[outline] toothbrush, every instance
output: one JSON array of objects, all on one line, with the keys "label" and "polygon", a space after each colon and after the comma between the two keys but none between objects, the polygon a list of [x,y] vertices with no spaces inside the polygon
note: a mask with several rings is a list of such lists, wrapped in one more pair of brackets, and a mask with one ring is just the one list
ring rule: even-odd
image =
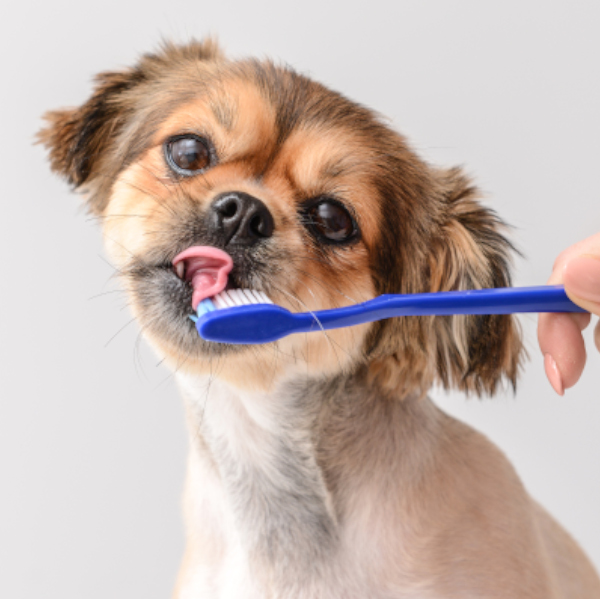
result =
[{"label": "toothbrush", "polygon": [[293,333],[312,332],[350,326],[398,316],[477,314],[503,314],[537,312],[586,312],[568,299],[563,286],[539,286],[539,287],[505,288],[398,295],[386,294],[365,302],[341,308],[312,312],[293,313],[282,307],[275,305],[262,291],[235,289],[221,292],[211,299],[205,299],[198,305],[197,316],[191,316],[201,337],[209,341],[234,344],[260,344],[274,341]]}]

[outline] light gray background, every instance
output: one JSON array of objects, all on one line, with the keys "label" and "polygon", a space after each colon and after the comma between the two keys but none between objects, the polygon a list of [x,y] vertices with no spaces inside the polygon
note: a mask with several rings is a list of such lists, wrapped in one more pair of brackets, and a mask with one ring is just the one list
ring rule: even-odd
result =
[{"label": "light gray background", "polygon": [[[181,404],[172,381],[137,335],[121,295],[110,278],[113,271],[103,259],[99,233],[62,182],[49,173],[41,148],[30,145],[44,110],[84,102],[94,73],[130,64],[139,54],[156,46],[162,36],[180,40],[215,32],[232,56],[252,55],[277,57],[389,117],[428,160],[443,165],[465,164],[502,217],[514,226],[513,239],[527,257],[516,264],[516,284],[544,284],[558,251],[600,229],[598,176],[600,153],[600,4],[596,2],[363,2],[164,1],[38,1],[5,5],[0,23],[2,209],[0,213],[0,239],[2,260],[0,328],[0,597],[22,598],[168,597],[183,547],[179,505],[186,445]],[[563,522],[600,566],[600,358],[594,351],[581,382],[563,398],[556,397],[546,381],[535,339],[535,317],[522,319],[531,356],[517,393],[482,402],[438,394],[440,405],[487,433],[510,456],[531,492]]]}]

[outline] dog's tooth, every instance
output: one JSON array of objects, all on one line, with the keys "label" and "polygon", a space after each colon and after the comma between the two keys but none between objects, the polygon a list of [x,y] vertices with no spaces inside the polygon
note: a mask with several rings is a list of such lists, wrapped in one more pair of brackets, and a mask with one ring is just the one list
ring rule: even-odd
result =
[{"label": "dog's tooth", "polygon": [[182,260],[175,265],[175,271],[177,275],[180,279],[183,279],[185,274],[185,264],[183,260]]}]

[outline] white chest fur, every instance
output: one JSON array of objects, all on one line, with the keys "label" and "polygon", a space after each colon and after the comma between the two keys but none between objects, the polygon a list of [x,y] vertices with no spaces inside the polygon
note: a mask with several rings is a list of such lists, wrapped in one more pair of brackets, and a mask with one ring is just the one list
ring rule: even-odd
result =
[{"label": "white chest fur", "polygon": [[[221,576],[213,576],[213,584],[219,587],[219,596],[252,596],[251,588],[256,587],[256,596],[265,596],[260,588],[287,589],[291,596],[304,596],[304,592],[320,586],[326,570],[330,570],[338,545],[338,530],[331,500],[316,460],[313,433],[317,405],[304,395],[292,391],[263,394],[242,394],[220,381],[179,375],[178,381],[187,403],[193,441],[189,484],[190,504],[204,506],[204,514],[192,507],[193,528],[210,528],[213,534],[221,537],[219,544],[222,551]],[[240,585],[245,588],[244,595],[239,594]],[[208,514],[214,521],[205,522]]]}]

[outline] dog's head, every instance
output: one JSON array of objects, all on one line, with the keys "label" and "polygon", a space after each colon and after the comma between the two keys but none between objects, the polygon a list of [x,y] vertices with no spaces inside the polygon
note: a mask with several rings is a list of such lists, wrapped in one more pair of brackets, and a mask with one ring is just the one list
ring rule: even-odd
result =
[{"label": "dog's head", "polygon": [[424,163],[397,133],[385,126],[371,111],[293,71],[267,62],[226,60],[213,42],[164,47],[159,53],[145,56],[132,69],[98,75],[93,96],[79,108],[50,112],[39,138],[49,149],[52,168],[85,193],[90,210],[101,218],[108,252],[121,273],[135,313],[147,338],[167,357],[172,366],[194,372],[214,372],[241,386],[262,386],[294,372],[319,376],[364,368],[385,387],[400,394],[428,388],[436,379],[443,385],[492,394],[503,377],[514,384],[522,345],[514,319],[508,316],[404,317],[320,334],[296,335],[265,346],[225,346],[202,341],[191,322],[192,305],[218,287],[260,289],[275,302],[294,311],[322,310],[364,301],[384,293],[407,293],[509,286],[508,256],[511,247],[502,234],[499,219],[477,202],[477,191],[459,169],[439,170]]}]

